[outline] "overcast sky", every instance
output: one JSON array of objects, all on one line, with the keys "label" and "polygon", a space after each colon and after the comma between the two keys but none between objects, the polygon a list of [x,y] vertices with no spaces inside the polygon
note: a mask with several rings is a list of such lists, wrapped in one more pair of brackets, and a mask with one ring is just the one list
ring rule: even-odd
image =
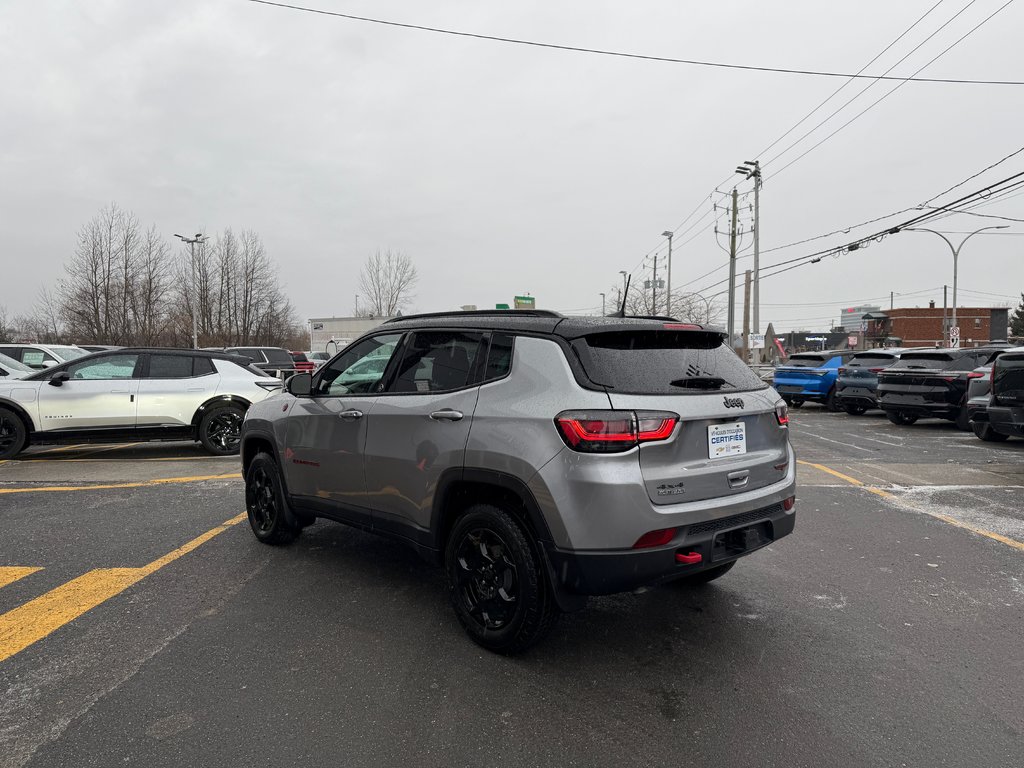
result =
[{"label": "overcast sky", "polygon": [[[531,293],[542,307],[578,312],[600,310],[600,291],[611,295],[625,269],[641,280],[643,257],[697,208],[742,160],[750,160],[842,84],[843,80],[695,67],[525,47],[362,23],[233,0],[5,0],[0,7],[0,302],[14,315],[28,310],[39,287],[55,282],[75,244],[75,231],[105,205],[114,201],[166,235],[246,227],[260,232],[302,317],[351,314],[361,262],[377,247],[405,251],[421,273],[414,309],[424,311],[509,302],[514,294]],[[833,2],[546,2],[297,0],[297,4],[403,22],[585,47],[778,67],[856,72],[932,6],[936,0]],[[796,148],[764,168],[761,247],[765,250],[915,205],[1024,145],[1024,87],[910,83],[776,177],[773,173],[895,85],[878,84]],[[762,324],[774,320],[778,329],[827,327],[844,306],[897,294],[896,305],[925,305],[953,280],[950,249],[934,235],[906,233],[762,282]],[[1007,8],[923,72],[921,76],[1024,80],[1024,2]],[[961,255],[961,306],[1008,303],[1024,289],[1024,237],[981,235]],[[677,287],[727,263],[708,225],[710,214],[677,236],[672,279]],[[910,74],[1005,2],[978,0],[893,72]],[[881,73],[966,5],[969,0],[946,0],[867,72]],[[766,162],[866,84],[853,83],[833,103],[760,159]],[[1024,169],[1024,153],[964,187],[965,192]],[[1001,221],[960,214],[935,226],[946,231],[967,231]],[[764,254],[763,265],[796,257],[849,235]],[[987,213],[1024,219],[1024,196],[981,209]],[[724,269],[683,289],[702,288],[727,276]]]}]

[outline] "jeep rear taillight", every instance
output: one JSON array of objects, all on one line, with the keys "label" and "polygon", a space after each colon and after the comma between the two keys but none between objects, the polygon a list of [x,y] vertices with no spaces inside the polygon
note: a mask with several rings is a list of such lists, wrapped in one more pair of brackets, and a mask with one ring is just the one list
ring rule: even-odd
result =
[{"label": "jeep rear taillight", "polygon": [[787,427],[789,421],[788,410],[788,406],[785,402],[776,404],[775,414],[779,427]]},{"label": "jeep rear taillight", "polygon": [[665,529],[658,529],[650,531],[641,536],[634,544],[633,548],[638,549],[663,546],[671,542],[674,537],[676,532],[676,528],[669,528]]},{"label": "jeep rear taillight", "polygon": [[666,440],[672,435],[679,418],[678,414],[667,412],[607,410],[588,411],[566,411],[555,417],[555,423],[564,442],[573,450],[590,453],[610,453],[625,452],[642,443]]}]

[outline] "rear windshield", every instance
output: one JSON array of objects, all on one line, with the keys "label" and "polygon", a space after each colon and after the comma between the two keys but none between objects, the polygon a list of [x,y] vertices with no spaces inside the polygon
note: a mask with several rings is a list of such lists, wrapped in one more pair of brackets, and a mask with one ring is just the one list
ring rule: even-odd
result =
[{"label": "rear windshield", "polygon": [[0,365],[2,365],[10,370],[28,373],[36,373],[36,370],[18,361],[3,354],[0,354]]},{"label": "rear windshield", "polygon": [[291,356],[285,349],[269,348],[265,348],[263,351],[269,363],[290,365],[293,361]]},{"label": "rear windshield", "polygon": [[292,362],[309,362],[305,353],[299,352],[294,352],[290,354]]},{"label": "rear windshield", "polygon": [[1024,402],[1024,355],[1003,355],[997,360],[993,369],[992,390],[998,399],[1018,403]]},{"label": "rear windshield", "polygon": [[789,367],[809,367],[814,368],[824,366],[827,361],[832,358],[828,356],[809,354],[798,354],[790,357],[785,365]]},{"label": "rear windshield", "polygon": [[88,351],[77,347],[65,346],[49,346],[48,348],[59,357],[66,361],[73,360],[91,353]]},{"label": "rear windshield", "polygon": [[948,353],[936,352],[927,352],[923,353],[909,353],[902,356],[899,365],[900,368],[918,369],[944,369],[949,367],[954,360],[954,356]]},{"label": "rear windshield", "polygon": [[621,331],[592,334],[572,342],[588,377],[596,383],[618,392],[634,394],[699,394],[703,392],[765,389],[767,385],[724,344],[720,336],[709,332],[660,331]]},{"label": "rear windshield", "polygon": [[857,354],[846,363],[846,367],[878,367],[890,364],[894,361],[895,356],[890,354],[875,354],[865,355]]}]

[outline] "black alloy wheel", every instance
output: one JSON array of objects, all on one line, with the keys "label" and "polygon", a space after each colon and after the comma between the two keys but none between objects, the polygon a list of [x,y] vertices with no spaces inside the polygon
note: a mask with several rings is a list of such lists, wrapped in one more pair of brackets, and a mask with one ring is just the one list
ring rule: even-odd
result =
[{"label": "black alloy wheel", "polygon": [[25,446],[27,435],[25,425],[14,412],[6,408],[0,408],[0,460],[12,458],[18,454]]},{"label": "black alloy wheel", "polygon": [[918,416],[904,411],[886,411],[886,415],[889,421],[894,424],[904,426],[912,425],[918,420]]},{"label": "black alloy wheel", "polygon": [[244,411],[236,405],[225,405],[214,408],[204,415],[200,423],[199,435],[201,443],[208,452],[217,455],[233,455],[239,452],[241,428],[244,417]]},{"label": "black alloy wheel", "polygon": [[489,504],[476,504],[464,512],[456,521],[445,549],[446,583],[453,608],[464,629],[474,642],[494,652],[508,654],[521,652],[543,638],[555,623],[559,613],[538,546],[524,523],[505,510]]},{"label": "black alloy wheel", "polygon": [[253,460],[246,473],[245,482],[245,491],[247,514],[250,525],[256,538],[263,543],[274,545],[287,544],[294,540],[300,531],[300,527],[293,519],[284,497],[277,469],[272,457],[265,453],[260,453]]},{"label": "black alloy wheel", "polygon": [[1003,442],[1008,439],[1008,435],[994,431],[989,423],[972,423],[972,428],[975,435],[984,442]]},{"label": "black alloy wheel", "polygon": [[862,405],[858,404],[850,403],[845,405],[845,409],[847,414],[855,416],[863,415],[867,411],[867,406]]}]

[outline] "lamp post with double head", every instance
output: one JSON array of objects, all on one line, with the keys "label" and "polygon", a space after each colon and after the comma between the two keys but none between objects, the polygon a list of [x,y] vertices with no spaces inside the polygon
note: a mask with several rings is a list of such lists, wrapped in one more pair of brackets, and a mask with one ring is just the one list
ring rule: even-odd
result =
[{"label": "lamp post with double head", "polygon": [[195,245],[204,243],[206,239],[202,233],[198,233],[191,238],[178,234],[173,235],[190,246],[190,257],[193,295],[191,300],[192,308],[192,340],[194,349],[198,349],[198,330],[197,317],[198,293],[196,290],[196,276]]},{"label": "lamp post with double head", "polygon": [[[994,225],[980,228],[966,235],[961,241],[959,245],[954,246],[951,240],[942,233],[935,230],[920,227],[908,228],[903,231],[919,231],[932,233],[942,238],[950,248],[953,256],[953,286],[951,327],[957,327],[957,296],[958,274],[958,256],[965,242],[978,233],[989,230],[1007,228],[1009,225]],[[946,343],[949,343],[949,329],[945,329]],[[959,336],[955,345],[959,347]]]}]

